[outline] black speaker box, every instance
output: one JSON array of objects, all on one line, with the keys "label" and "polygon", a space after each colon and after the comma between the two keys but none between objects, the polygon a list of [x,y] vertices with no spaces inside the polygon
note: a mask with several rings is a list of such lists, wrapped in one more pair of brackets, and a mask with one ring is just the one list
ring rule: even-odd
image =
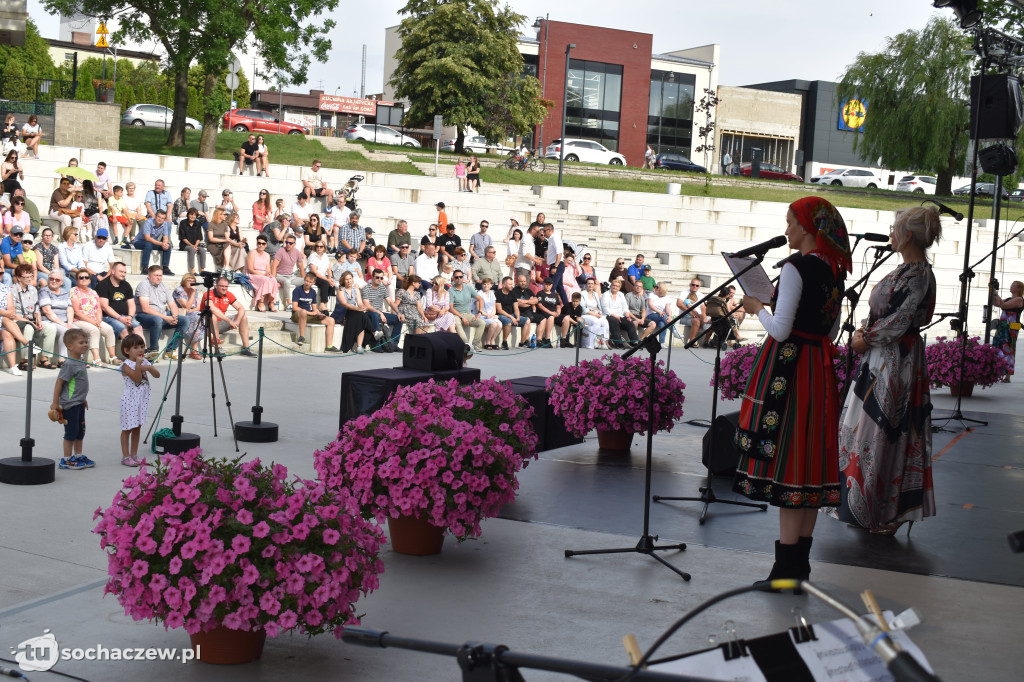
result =
[{"label": "black speaker box", "polygon": [[408,369],[430,372],[455,370],[464,366],[465,344],[457,334],[448,332],[436,332],[425,334],[406,334],[403,344],[403,368]]},{"label": "black speaker box", "polygon": [[545,407],[544,426],[544,433],[538,432],[539,442],[538,451],[551,450],[581,443],[584,439],[575,436],[567,430],[564,419],[555,414],[549,400],[549,395],[546,388],[546,377],[540,376],[531,376],[511,379],[510,381],[516,391],[520,386],[536,390],[543,391]]},{"label": "black speaker box", "polygon": [[[702,462],[712,475],[725,475],[735,472],[740,456],[740,451],[734,443],[734,436],[738,425],[739,411],[718,416],[703,438],[703,451]],[[714,453],[711,450],[712,431],[714,435]]]},{"label": "black speaker box", "polygon": [[996,144],[980,150],[978,155],[979,159],[979,164],[984,172],[999,176],[1005,176],[1013,174],[1018,164],[1016,152],[1012,147],[1006,144]]},{"label": "black speaker box", "polygon": [[[1024,120],[1024,97],[1019,79],[1008,74],[990,74],[982,76],[973,76],[971,82],[970,133],[973,139],[1015,138]],[[977,136],[974,135],[976,120],[978,129]],[[980,93],[978,82],[981,77]]]},{"label": "black speaker box", "polygon": [[541,452],[549,449],[546,444],[546,433],[547,415],[549,410],[548,403],[548,393],[542,388],[525,384],[517,384],[514,380],[509,382],[509,386],[512,391],[526,400],[534,409],[532,423],[534,430],[538,437],[537,451]]},{"label": "black speaker box", "polygon": [[383,406],[398,387],[434,380],[439,382],[455,378],[463,385],[480,381],[480,369],[471,368],[434,372],[424,372],[399,368],[344,372],[341,378],[341,394],[339,416],[339,430],[350,420],[365,414],[371,414]]}]

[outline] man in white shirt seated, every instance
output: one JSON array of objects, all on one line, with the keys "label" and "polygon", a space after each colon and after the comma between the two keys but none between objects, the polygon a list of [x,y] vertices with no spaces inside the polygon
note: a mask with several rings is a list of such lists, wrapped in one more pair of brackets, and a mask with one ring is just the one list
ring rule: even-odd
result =
[{"label": "man in white shirt seated", "polygon": [[423,244],[423,252],[415,259],[415,274],[421,278],[421,288],[424,293],[433,286],[432,280],[439,275],[439,269],[436,246],[430,243]]},{"label": "man in white shirt seated", "polygon": [[91,287],[95,289],[98,282],[104,280],[109,275],[110,265],[116,261],[111,244],[109,242],[109,234],[107,228],[99,228],[95,233],[94,241],[88,242],[82,246],[82,251],[86,269],[92,277]]},{"label": "man in white shirt seated", "polygon": [[308,197],[304,192],[297,195],[297,201],[292,205],[291,210],[293,224],[293,228],[299,227],[304,228],[308,223],[311,212],[308,203]]},{"label": "man in white shirt seated", "polygon": [[111,178],[106,171],[107,168],[106,163],[101,161],[97,165],[96,173],[97,179],[93,184],[95,189],[103,196],[104,200],[109,199],[112,192]]},{"label": "man in white shirt seated", "polygon": [[609,345],[613,348],[622,348],[626,345],[622,335],[623,330],[627,333],[630,341],[635,343],[638,339],[636,328],[629,315],[628,305],[621,291],[621,278],[611,282],[609,290],[601,296],[601,306],[609,323]]},{"label": "man in white shirt seated", "polygon": [[321,166],[320,160],[314,159],[310,168],[304,170],[302,174],[301,179],[303,186],[302,192],[308,198],[326,196],[331,196],[331,192],[328,186],[324,182],[320,172]]}]

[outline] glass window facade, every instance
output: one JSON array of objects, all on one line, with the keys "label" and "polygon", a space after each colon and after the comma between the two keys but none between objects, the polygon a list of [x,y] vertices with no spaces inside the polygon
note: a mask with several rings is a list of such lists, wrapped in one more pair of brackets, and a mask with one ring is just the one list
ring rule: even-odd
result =
[{"label": "glass window facade", "polygon": [[690,156],[692,144],[692,132],[694,111],[695,75],[662,71],[652,69],[651,74],[647,137],[647,142],[657,153],[666,152],[675,152]]},{"label": "glass window facade", "polygon": [[614,151],[618,151],[623,69],[621,65],[571,59],[569,64],[566,118],[566,137],[593,140]]}]

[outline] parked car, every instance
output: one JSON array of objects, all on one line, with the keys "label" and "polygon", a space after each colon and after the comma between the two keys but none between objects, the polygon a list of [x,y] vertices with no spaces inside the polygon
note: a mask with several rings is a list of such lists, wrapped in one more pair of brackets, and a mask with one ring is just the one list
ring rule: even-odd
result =
[{"label": "parked car", "polygon": [[310,134],[310,130],[304,126],[279,120],[276,116],[269,112],[255,109],[234,109],[225,113],[223,117],[223,129],[239,132],[268,133],[294,134],[303,135]]},{"label": "parked car", "polygon": [[355,124],[346,129],[343,136],[348,140],[361,140],[387,144],[400,145],[408,147],[421,147],[419,141],[411,137],[407,136],[392,128],[384,125],[366,124]]},{"label": "parked car", "polygon": [[883,186],[882,178],[869,170],[839,168],[811,178],[810,182],[822,185],[875,188]]},{"label": "parked car", "polygon": [[1024,189],[1013,189],[1008,198],[1009,201],[1020,202],[1024,202]]},{"label": "parked car", "polygon": [[706,173],[707,169],[700,165],[694,163],[684,155],[677,153],[661,153],[656,158],[658,167],[671,170],[677,170],[693,172]]},{"label": "parked car", "polygon": [[[579,161],[624,166],[626,161],[624,155],[611,151],[599,143],[589,140],[566,138],[564,157],[566,161]],[[549,144],[545,151],[545,158],[559,159],[561,151],[562,139],[556,139]]]},{"label": "parked car", "polygon": [[916,193],[935,194],[936,190],[936,178],[931,176],[909,175],[900,179],[896,186],[896,191],[904,191]]},{"label": "parked car", "polygon": [[[975,194],[976,197],[982,197],[993,198],[995,195],[995,183],[977,183]],[[970,196],[971,185],[967,184],[953,191],[953,194],[957,196]],[[1003,187],[1002,195],[1003,199],[1008,199],[1010,195],[1009,191]]]},{"label": "parked car", "polygon": [[[497,154],[505,154],[514,150],[516,148],[497,143],[488,143],[485,137],[481,136],[471,136],[464,139],[463,147],[466,154],[485,153],[490,149],[495,149]],[[443,151],[454,152],[456,139],[445,140],[440,149]]]},{"label": "parked car", "polygon": [[[121,120],[121,125],[128,125],[138,127],[154,127],[169,128],[173,117],[173,110],[165,106],[153,104],[135,104],[125,110]],[[197,119],[186,117],[186,129],[193,130],[202,130],[202,125]]]},{"label": "parked car", "polygon": [[[803,182],[803,177],[791,172],[790,172],[778,165],[769,163],[761,163],[761,167],[760,174],[761,178]],[[750,177],[751,173],[751,163],[741,164],[739,172],[740,175]]]}]

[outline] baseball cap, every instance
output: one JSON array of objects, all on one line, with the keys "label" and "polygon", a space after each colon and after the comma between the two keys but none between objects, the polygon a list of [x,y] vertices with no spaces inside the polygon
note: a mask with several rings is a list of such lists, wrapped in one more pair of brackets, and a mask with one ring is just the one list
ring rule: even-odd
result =
[{"label": "baseball cap", "polygon": [[443,209],[446,207],[444,203],[445,202],[439,202],[434,205],[437,207]]},{"label": "baseball cap", "polygon": [[24,233],[23,228],[19,226],[14,226],[10,231],[11,236],[12,235],[23,235]]},{"label": "baseball cap", "polygon": [[109,231],[104,228],[100,228],[96,231],[95,236],[98,237],[109,237]]},{"label": "baseball cap", "polygon": [[201,190],[198,194],[199,197],[208,197],[209,195],[207,191],[205,190]]},{"label": "baseball cap", "polygon": [[547,277],[543,279],[543,284],[547,285],[552,284],[553,284],[553,280],[551,277]]},{"label": "baseball cap", "polygon": [[644,265],[643,268],[643,270],[650,270],[653,268],[649,265]]},{"label": "baseball cap", "polygon": [[372,228],[370,227],[366,227],[365,230],[365,232],[369,234],[373,234],[374,232]]},{"label": "baseball cap", "polygon": [[338,260],[345,258],[346,254],[346,250],[342,249],[340,249],[335,253],[335,258]]}]

